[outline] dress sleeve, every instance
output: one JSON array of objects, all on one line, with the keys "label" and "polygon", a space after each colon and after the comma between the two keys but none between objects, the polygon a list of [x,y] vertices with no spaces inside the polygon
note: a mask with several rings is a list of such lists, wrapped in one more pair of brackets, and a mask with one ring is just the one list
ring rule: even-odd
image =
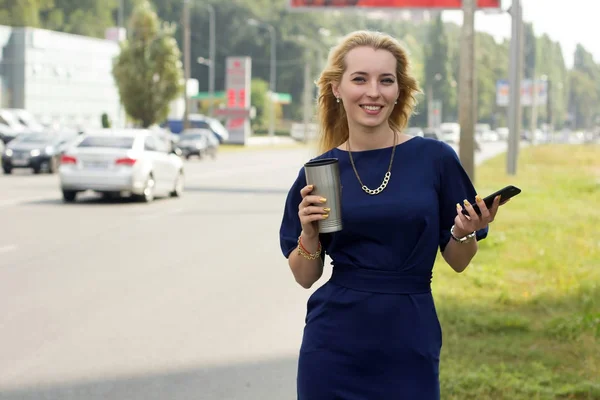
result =
[{"label": "dress sleeve", "polygon": [[[440,251],[443,252],[451,237],[450,230],[457,214],[456,205],[458,203],[462,204],[465,199],[473,203],[477,193],[469,177],[463,167],[456,152],[447,144],[443,142],[438,142],[441,146],[440,168],[439,195],[440,230],[439,241]],[[487,227],[476,232],[476,236],[477,240],[482,240],[487,236],[489,228]]]},{"label": "dress sleeve", "polygon": [[280,246],[284,256],[288,258],[290,254],[297,246],[297,242],[302,230],[298,214],[298,207],[302,199],[300,192],[302,188],[306,185],[306,180],[303,167],[299,173],[297,178],[288,192],[283,211],[283,216],[280,228]]},{"label": "dress sleeve", "polygon": [[[306,186],[306,179],[303,167],[299,172],[298,177],[288,192],[283,211],[283,216],[280,228],[280,245],[283,255],[288,259],[290,254],[298,246],[298,237],[300,236],[302,229],[298,214],[298,208],[302,198],[300,192],[303,187]],[[325,251],[331,240],[331,234],[320,234],[319,237],[322,246],[321,259],[323,263],[325,259]]]}]

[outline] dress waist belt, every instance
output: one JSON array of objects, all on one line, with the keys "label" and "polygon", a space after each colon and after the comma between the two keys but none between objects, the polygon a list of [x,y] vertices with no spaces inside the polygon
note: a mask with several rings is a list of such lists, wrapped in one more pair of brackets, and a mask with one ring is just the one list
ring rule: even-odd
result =
[{"label": "dress waist belt", "polygon": [[399,294],[414,294],[431,292],[431,275],[410,275],[405,272],[378,270],[359,268],[343,265],[335,265],[333,269],[332,275],[329,281],[340,286],[355,290],[376,293]]}]

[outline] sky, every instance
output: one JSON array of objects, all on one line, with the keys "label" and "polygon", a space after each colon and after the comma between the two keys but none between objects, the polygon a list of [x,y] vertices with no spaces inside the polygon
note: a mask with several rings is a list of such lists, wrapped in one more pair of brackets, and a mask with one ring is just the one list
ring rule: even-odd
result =
[{"label": "sky", "polygon": [[[600,64],[600,21],[598,17],[600,13],[600,0],[522,0],[524,20],[532,23],[536,36],[546,33],[554,42],[560,42],[567,67],[571,67],[573,63],[573,56],[577,43],[583,45],[586,50],[592,54],[596,63]],[[482,11],[477,11],[475,18],[475,30],[487,32],[498,38],[509,38],[511,34],[511,17],[506,13],[487,15]],[[462,24],[462,11],[446,11],[442,14],[444,20]],[[503,0],[503,9],[508,9],[513,1]]]}]

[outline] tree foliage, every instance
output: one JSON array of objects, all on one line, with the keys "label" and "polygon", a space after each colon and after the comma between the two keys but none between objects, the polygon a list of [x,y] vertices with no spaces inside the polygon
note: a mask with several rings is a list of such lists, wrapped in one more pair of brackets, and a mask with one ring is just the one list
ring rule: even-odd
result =
[{"label": "tree foliage", "polygon": [[155,123],[162,122],[168,115],[170,102],[176,99],[183,89],[182,81],[183,76],[180,51],[175,40],[172,36],[174,30],[170,25],[162,24],[148,1],[141,1],[134,11],[129,22],[129,36],[127,40],[121,43],[121,51],[114,61],[113,72],[122,102],[128,115],[140,122],[140,126],[147,127]]},{"label": "tree foliage", "polygon": [[[364,11],[304,12],[289,11],[286,0],[190,0],[191,12],[191,60],[209,56],[209,13],[206,5],[212,5],[216,12],[216,33],[215,90],[223,90],[225,79],[225,57],[230,56],[252,56],[252,77],[269,82],[270,36],[264,26],[251,26],[247,22],[250,17],[273,26],[276,34],[277,68],[276,85],[277,91],[292,94],[293,104],[284,107],[285,118],[297,118],[302,115],[303,71],[306,46],[313,51],[319,50],[323,57],[312,61],[314,79],[330,48],[339,37],[357,29],[370,29],[387,32],[401,40],[409,52],[414,72],[425,92],[428,84],[436,86],[433,91],[443,104],[444,119],[455,120],[457,116],[460,28],[454,24],[443,24],[437,19],[428,23],[370,18]],[[538,109],[538,117],[560,129],[570,116],[580,126],[593,123],[596,117],[586,107],[600,111],[600,66],[582,46],[573,54],[563,54],[559,44],[545,35],[536,38],[532,25],[528,23],[525,28],[524,63],[523,78],[546,76],[550,85],[550,104]],[[0,24],[19,26],[32,26],[97,37],[103,37],[106,28],[117,25],[118,0],[0,0]],[[509,41],[498,42],[490,35],[478,32],[476,36],[476,52],[477,120],[494,124],[506,124],[507,109],[495,105],[496,80],[508,78]],[[153,0],[158,15],[162,20],[176,24],[177,29],[173,34],[181,49],[183,0]],[[192,62],[191,77],[199,81],[201,91],[208,91],[208,67]],[[412,124],[426,125],[426,97],[421,95],[420,114],[412,118]],[[125,16],[130,16],[139,0],[124,0]],[[565,58],[575,59],[574,66],[570,72],[565,63]],[[299,35],[307,38],[303,44],[298,41]],[[434,81],[438,73],[443,79]],[[528,118],[529,112],[523,112],[524,118]],[[324,28],[330,35],[323,35]]]}]

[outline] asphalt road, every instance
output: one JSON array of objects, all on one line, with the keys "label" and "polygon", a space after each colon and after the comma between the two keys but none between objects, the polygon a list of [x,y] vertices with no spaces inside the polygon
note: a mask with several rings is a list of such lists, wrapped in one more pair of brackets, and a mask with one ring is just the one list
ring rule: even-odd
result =
[{"label": "asphalt road", "polygon": [[[308,292],[296,285],[279,248],[278,232],[285,196],[302,163],[313,154],[307,149],[273,150],[224,153],[216,160],[186,162],[186,191],[181,199],[159,199],[149,205],[123,200],[103,200],[90,194],[75,204],[62,204],[57,176],[31,174],[27,171],[0,177],[0,399],[126,400],[279,400],[294,399],[297,352],[301,338]],[[504,150],[504,144],[486,145],[476,159],[480,160]],[[329,277],[329,270],[316,287]]]}]

